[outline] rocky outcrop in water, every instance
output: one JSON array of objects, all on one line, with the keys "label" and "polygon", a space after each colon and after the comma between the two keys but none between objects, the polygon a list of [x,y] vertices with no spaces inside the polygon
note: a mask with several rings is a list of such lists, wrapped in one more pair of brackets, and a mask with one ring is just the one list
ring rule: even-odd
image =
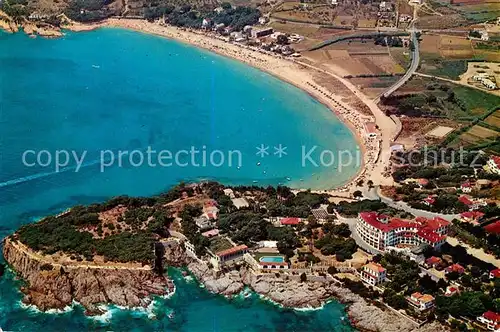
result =
[{"label": "rocky outcrop in water", "polygon": [[163,295],[168,293],[169,282],[167,278],[156,274],[152,271],[147,269],[134,269],[116,268],[110,265],[105,268],[97,268],[66,266],[55,266],[39,260],[25,251],[10,239],[6,238],[4,242],[3,253],[5,258],[17,275],[27,282],[27,286],[21,289],[25,296],[22,302],[34,305],[43,311],[55,308],[63,308],[71,304],[75,300],[84,306],[89,314],[96,314],[101,312],[97,309],[98,304],[107,303],[130,307],[147,306],[150,302],[149,294]]}]

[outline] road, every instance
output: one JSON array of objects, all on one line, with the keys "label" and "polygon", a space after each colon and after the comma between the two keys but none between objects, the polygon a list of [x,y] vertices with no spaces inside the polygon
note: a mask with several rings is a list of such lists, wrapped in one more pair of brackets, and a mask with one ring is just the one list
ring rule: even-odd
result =
[{"label": "road", "polygon": [[456,238],[452,237],[447,237],[447,241],[450,245],[455,246],[459,245],[463,247],[467,250],[467,253],[485,262],[489,263],[493,265],[497,268],[500,268],[500,260],[496,258],[492,255],[487,253],[481,248],[477,249],[472,247],[465,243],[459,243],[459,242]]},{"label": "road", "polygon": [[419,49],[419,45],[417,35],[417,31],[412,27],[410,34],[411,34],[411,38],[414,48],[412,52],[412,62],[409,68],[403,77],[386,91],[382,96],[386,98],[388,97],[407,82],[412,76],[416,71],[419,65],[420,58]]},{"label": "road", "polygon": [[428,211],[411,208],[407,203],[399,201],[394,201],[391,199],[380,194],[380,189],[377,185],[376,187],[371,189],[363,188],[363,196],[370,199],[375,200],[379,199],[390,207],[402,210],[412,214],[417,217],[423,217],[431,219],[435,217],[439,217],[449,221],[459,218],[459,214],[445,214],[435,213]]}]

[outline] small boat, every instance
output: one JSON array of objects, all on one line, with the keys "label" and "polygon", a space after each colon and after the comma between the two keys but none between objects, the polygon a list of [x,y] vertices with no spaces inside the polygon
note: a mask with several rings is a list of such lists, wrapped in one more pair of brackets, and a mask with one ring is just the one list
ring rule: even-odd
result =
[{"label": "small boat", "polygon": [[169,314],[168,313],[168,318],[171,319],[175,318],[174,317],[174,313],[173,312]]},{"label": "small boat", "polygon": [[257,162],[257,164],[255,165],[260,166],[261,164],[261,162]]},{"label": "small boat", "polygon": [[97,65],[92,65],[93,68],[99,69],[101,67]]},{"label": "small boat", "polygon": [[256,180],[251,181],[254,183],[258,183],[258,181]]},{"label": "small boat", "polygon": [[286,181],[291,181],[291,178],[289,177],[285,178],[288,180]]}]

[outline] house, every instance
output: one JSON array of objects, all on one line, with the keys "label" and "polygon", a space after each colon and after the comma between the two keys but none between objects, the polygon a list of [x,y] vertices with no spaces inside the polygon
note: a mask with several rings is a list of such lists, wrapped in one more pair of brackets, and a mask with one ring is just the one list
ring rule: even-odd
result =
[{"label": "house", "polygon": [[364,125],[365,133],[366,137],[370,138],[374,138],[377,137],[377,133],[376,124],[373,122],[366,122]]},{"label": "house", "polygon": [[218,269],[226,264],[236,262],[242,260],[244,255],[248,252],[248,247],[245,245],[240,245],[216,253],[210,260],[210,261],[215,268]]},{"label": "house", "polygon": [[489,35],[487,31],[483,30],[484,31],[480,31],[481,36],[481,40],[484,41],[488,41],[489,39]]},{"label": "house", "polygon": [[464,204],[470,209],[468,210],[477,210],[483,206],[484,206],[488,205],[482,200],[472,200],[471,197],[470,197],[463,195],[461,196],[460,196],[458,200]]},{"label": "house", "polygon": [[458,287],[456,286],[447,286],[446,290],[444,295],[448,297],[459,293],[460,292]]},{"label": "house", "polygon": [[422,294],[418,292],[414,292],[416,293],[411,294],[411,296],[407,298],[407,302],[418,310],[422,311],[430,309],[435,306],[435,300],[433,296],[428,294]]},{"label": "house", "polygon": [[429,183],[429,180],[424,178],[421,178],[417,179],[417,182],[420,188],[426,187]]},{"label": "house", "polygon": [[205,29],[209,29],[211,25],[211,20],[209,19],[204,18],[202,22],[202,28]]},{"label": "house", "polygon": [[491,90],[493,90],[497,89],[497,87],[496,83],[491,80],[492,79],[486,78],[481,81],[484,86]]},{"label": "house", "polygon": [[469,181],[465,181],[467,182],[462,183],[460,188],[462,192],[467,193],[473,192],[472,191],[472,186],[470,182]]},{"label": "house", "polygon": [[244,198],[233,198],[232,201],[233,205],[238,209],[246,207],[250,206],[249,205],[248,201]]},{"label": "house", "polygon": [[484,312],[482,316],[477,317],[477,321],[485,325],[488,330],[497,331],[500,327],[500,315],[496,313],[491,311]]},{"label": "house", "polygon": [[426,267],[431,268],[435,268],[443,264],[443,262],[441,258],[434,256],[433,256],[426,259],[425,262]]},{"label": "house", "polygon": [[230,199],[234,199],[235,197],[234,193],[232,189],[227,188],[223,190],[224,194],[230,198]]},{"label": "house", "polygon": [[491,173],[498,174],[500,175],[500,156],[491,156],[491,157],[487,162],[488,171]]},{"label": "house", "polygon": [[225,24],[223,23],[218,23],[220,24],[216,24],[214,27],[214,31],[219,32],[223,32],[225,27]]},{"label": "house", "polygon": [[274,32],[274,29],[272,28],[266,28],[262,29],[252,30],[251,33],[252,38],[261,38],[270,35]]},{"label": "house", "polygon": [[493,279],[500,278],[500,269],[495,269],[491,271],[490,270],[489,277],[491,279]]},{"label": "house", "polygon": [[194,245],[188,240],[187,239],[184,243],[185,248],[187,253],[191,256],[193,257],[197,257]]},{"label": "house", "polygon": [[369,284],[374,286],[383,282],[386,280],[387,274],[386,269],[384,268],[379,264],[371,262],[363,266],[360,274],[361,276],[361,280]]},{"label": "house", "polygon": [[301,221],[301,219],[299,218],[282,218],[280,221],[280,225],[285,226],[294,226],[298,225]]},{"label": "house", "polygon": [[258,19],[260,20],[258,20],[260,25],[264,25],[268,23],[269,22],[269,18],[265,16],[263,16]]},{"label": "house", "polygon": [[436,201],[435,197],[434,197],[430,195],[427,198],[423,199],[422,203],[428,206],[432,206],[434,205]]},{"label": "house", "polygon": [[214,12],[218,14],[222,14],[220,13],[224,12],[224,9],[222,7],[218,7],[214,9]]},{"label": "house", "polygon": [[203,237],[210,238],[220,235],[218,234],[220,233],[218,229],[213,229],[205,232],[204,232],[201,234]]},{"label": "house", "polygon": [[476,182],[475,186],[477,190],[486,189],[484,188],[489,188],[491,184],[491,181],[487,179],[478,179]]},{"label": "house", "polygon": [[465,272],[465,268],[458,264],[453,264],[449,266],[445,269],[445,274],[451,273],[452,272],[456,272],[461,275],[462,274]]},{"label": "house", "polygon": [[467,211],[460,214],[460,220],[463,222],[465,222],[477,225],[481,220],[484,215],[484,213],[477,211]]},{"label": "house", "polygon": [[215,226],[215,225],[214,221],[210,219],[207,215],[201,215],[201,216],[194,219],[195,222],[197,227],[202,230],[211,228]]}]

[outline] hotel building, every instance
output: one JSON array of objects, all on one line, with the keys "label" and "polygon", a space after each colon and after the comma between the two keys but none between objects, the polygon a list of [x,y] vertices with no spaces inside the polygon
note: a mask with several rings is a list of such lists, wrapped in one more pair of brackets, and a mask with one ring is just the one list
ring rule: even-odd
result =
[{"label": "hotel building", "polygon": [[425,243],[431,246],[435,249],[439,249],[445,241],[449,226],[449,222],[443,219],[438,217],[430,219],[419,217],[414,220],[404,220],[397,218],[391,218],[388,216],[374,212],[361,212],[355,229],[360,238],[369,245],[377,250],[384,251],[389,247],[417,246],[421,244]]},{"label": "hotel building", "polygon": [[373,262],[365,265],[363,267],[360,274],[361,280],[369,284],[374,286],[385,281],[387,276],[386,269],[381,266],[380,264],[374,263]]}]

